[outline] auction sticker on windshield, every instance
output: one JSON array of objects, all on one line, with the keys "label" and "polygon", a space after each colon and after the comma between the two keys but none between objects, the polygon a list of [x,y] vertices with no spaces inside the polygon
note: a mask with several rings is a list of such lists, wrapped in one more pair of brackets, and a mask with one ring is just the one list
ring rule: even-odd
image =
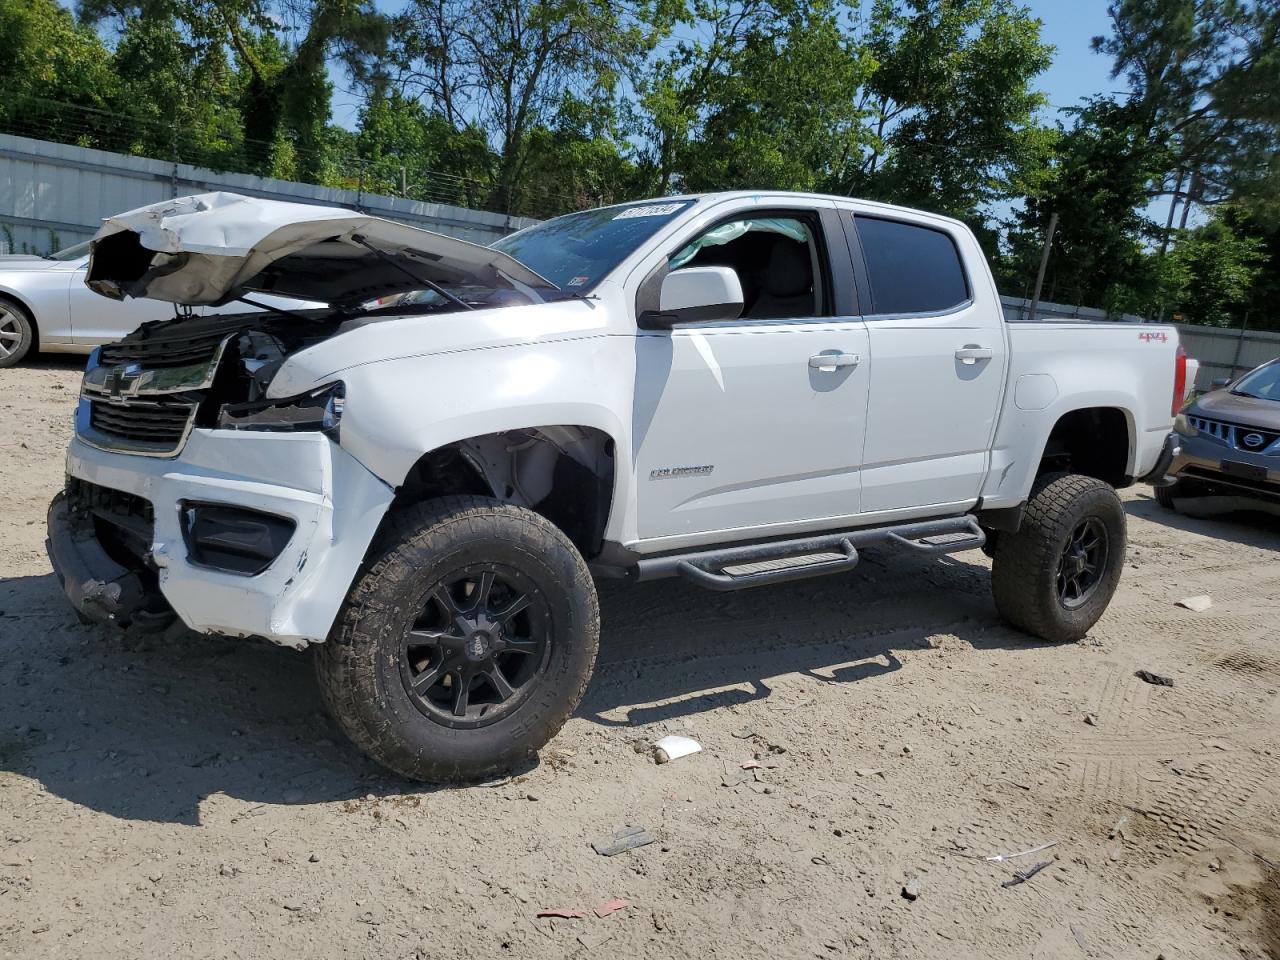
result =
[{"label": "auction sticker on windshield", "polygon": [[656,216],[667,216],[680,210],[686,204],[680,203],[668,203],[630,207],[622,211],[613,217],[614,220]]}]

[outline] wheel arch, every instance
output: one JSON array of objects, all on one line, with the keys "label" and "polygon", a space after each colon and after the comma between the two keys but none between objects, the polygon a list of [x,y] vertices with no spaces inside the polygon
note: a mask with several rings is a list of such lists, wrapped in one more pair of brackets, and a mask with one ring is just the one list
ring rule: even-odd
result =
[{"label": "wheel arch", "polygon": [[588,560],[599,553],[615,502],[618,483],[616,438],[595,426],[555,424],[507,429],[447,442],[421,454],[398,485],[388,514],[411,504],[449,495],[484,495],[537,512],[563,531]]},{"label": "wheel arch", "polygon": [[1136,451],[1136,434],[1134,414],[1126,406],[1104,404],[1080,406],[1060,413],[1046,437],[1041,449],[1035,477],[1056,472],[1069,472],[1097,478],[1116,488],[1128,487],[1133,481],[1132,467]]}]

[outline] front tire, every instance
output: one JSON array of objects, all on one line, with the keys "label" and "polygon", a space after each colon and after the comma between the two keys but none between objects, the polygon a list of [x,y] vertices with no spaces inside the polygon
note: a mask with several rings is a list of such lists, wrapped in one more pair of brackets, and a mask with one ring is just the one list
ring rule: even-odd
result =
[{"label": "front tire", "polygon": [[405,778],[429,781],[468,781],[507,771],[527,761],[559,731],[583,697],[598,649],[599,617],[595,589],[582,556],[562,532],[539,514],[484,497],[450,497],[419,504],[393,515],[350,594],[328,641],[317,650],[316,666],[322,694],[331,713],[355,744],[379,763]]},{"label": "front tire", "polygon": [[35,344],[35,326],[31,317],[22,307],[5,300],[0,300],[0,368],[7,368],[17,365],[29,352]]},{"label": "front tire", "polygon": [[1102,481],[1081,475],[1058,474],[1041,477],[1034,487],[1017,533],[1003,533],[998,541],[993,562],[992,582],[996,605],[1002,617],[1012,625],[1043,640],[1054,642],[1075,641],[1085,636],[1103,614],[1116,590],[1123,567],[1126,538],[1126,523],[1123,505],[1113,489]]},{"label": "front tire", "polygon": [[1186,496],[1185,481],[1178,480],[1171,484],[1162,486],[1153,486],[1154,499],[1163,507],[1171,510],[1176,510],[1174,499]]}]

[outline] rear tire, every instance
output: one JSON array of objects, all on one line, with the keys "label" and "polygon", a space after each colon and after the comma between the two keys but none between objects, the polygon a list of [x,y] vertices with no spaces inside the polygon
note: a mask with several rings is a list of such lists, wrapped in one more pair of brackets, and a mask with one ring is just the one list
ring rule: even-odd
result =
[{"label": "rear tire", "polygon": [[1002,533],[997,543],[993,564],[992,581],[996,605],[1002,617],[1014,626],[1041,639],[1053,642],[1075,641],[1085,636],[1105,611],[1117,587],[1123,567],[1127,526],[1122,503],[1112,488],[1098,479],[1079,475],[1057,474],[1041,477],[1033,489],[1017,533]]},{"label": "rear tire", "polygon": [[599,618],[595,588],[581,554],[560,530],[536,513],[483,497],[448,497],[413,506],[392,516],[350,593],[328,641],[316,650],[316,669],[323,697],[332,715],[354,743],[376,761],[405,778],[429,781],[468,781],[503,772],[526,762],[560,730],[580,701],[590,677],[598,648]]},{"label": "rear tire", "polygon": [[25,309],[10,301],[0,299],[0,368],[12,367],[21,362],[34,346],[36,337],[34,321]]}]

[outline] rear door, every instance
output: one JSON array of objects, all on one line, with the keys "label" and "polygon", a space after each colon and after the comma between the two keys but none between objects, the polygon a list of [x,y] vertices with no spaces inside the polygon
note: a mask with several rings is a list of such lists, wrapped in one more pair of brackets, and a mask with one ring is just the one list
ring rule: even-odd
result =
[{"label": "rear door", "polygon": [[870,213],[845,211],[856,267],[864,275],[872,304],[865,317],[869,337],[870,381],[862,475],[862,510],[864,514],[975,501],[988,468],[990,447],[1003,389],[1007,351],[999,302],[972,234],[949,221],[906,212]]},{"label": "rear door", "polygon": [[[811,200],[801,205],[755,209],[719,217],[665,250],[669,268],[708,263],[732,266],[741,276],[747,299],[744,314],[735,321],[679,324],[673,329],[638,331],[635,424],[639,533],[642,539],[678,538],[687,544],[734,537],[734,528],[748,528],[758,537],[761,528],[775,526],[780,534],[801,525],[822,526],[830,518],[855,518],[859,511],[859,474],[867,385],[867,331],[859,316],[847,240],[832,203]],[[779,267],[787,252],[803,274],[803,259],[813,255],[812,281],[794,282]]]}]

